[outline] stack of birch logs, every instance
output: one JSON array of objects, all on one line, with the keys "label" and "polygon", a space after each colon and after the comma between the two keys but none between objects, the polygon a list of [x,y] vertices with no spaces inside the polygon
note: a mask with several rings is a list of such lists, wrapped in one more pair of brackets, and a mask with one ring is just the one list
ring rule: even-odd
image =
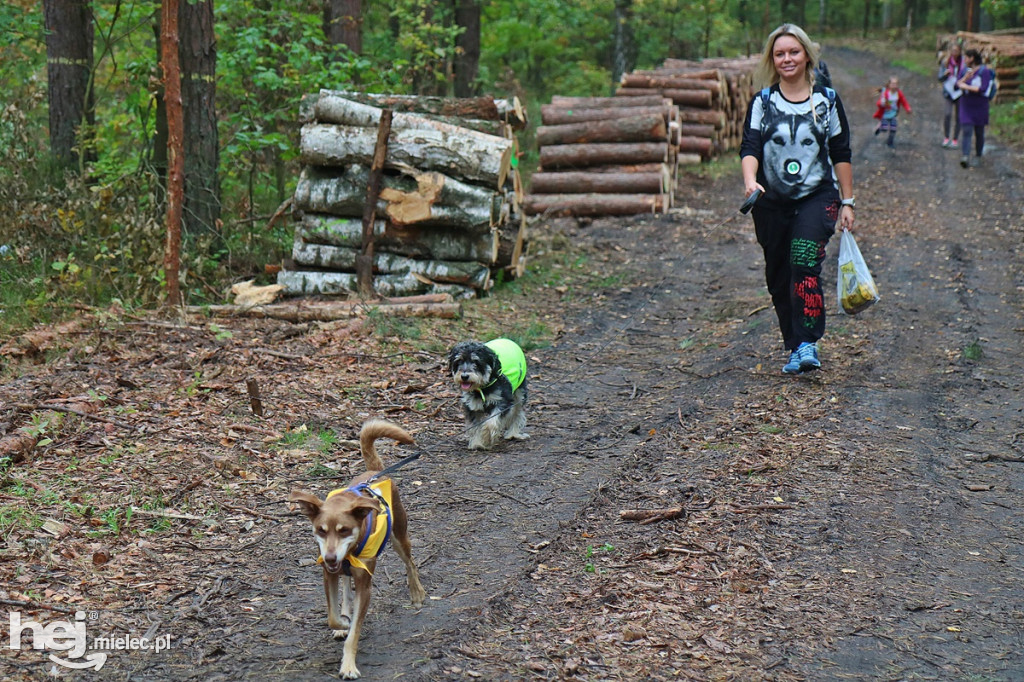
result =
[{"label": "stack of birch logs", "polygon": [[939,35],[937,43],[939,61],[943,62],[948,55],[949,47],[955,42],[962,44],[967,49],[978,49],[982,54],[987,64],[995,71],[998,90],[996,101],[1010,101],[1024,99],[1024,29],[1013,29],[986,33],[959,32],[954,35]]},{"label": "stack of birch logs", "polygon": [[671,205],[676,179],[679,134],[678,107],[662,96],[636,98],[555,96],[550,104],[541,108],[542,125],[537,129],[537,143],[540,149],[540,167],[532,176],[525,207],[526,214],[591,216],[665,212]]},{"label": "stack of birch logs", "polygon": [[632,72],[623,75],[616,97],[647,97],[655,95],[671,99],[678,106],[681,131],[679,147],[682,162],[687,162],[697,154],[703,161],[739,147],[747,106],[753,94],[753,73],[759,57],[710,59],[695,61],[668,59],[658,69]]},{"label": "stack of birch logs", "polygon": [[[490,287],[493,275],[502,269],[514,278],[524,269],[525,216],[521,207],[524,195],[517,167],[515,133],[526,126],[526,116],[517,100],[401,96],[324,90],[303,100],[301,115],[301,173],[292,201],[295,236],[291,263],[277,275],[287,295],[356,293],[359,289],[356,264],[361,252],[372,254],[373,288],[377,295],[393,297],[447,292],[458,297],[474,296]],[[374,207],[367,207],[373,158],[378,148],[378,131],[384,109],[392,111],[382,180]],[[372,249],[366,250],[364,238],[369,238],[372,217]]]}]

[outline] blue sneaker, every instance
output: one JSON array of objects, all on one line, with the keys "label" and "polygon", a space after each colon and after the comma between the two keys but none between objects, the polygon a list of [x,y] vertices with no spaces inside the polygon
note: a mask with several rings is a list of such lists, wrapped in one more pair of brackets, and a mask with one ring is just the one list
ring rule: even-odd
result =
[{"label": "blue sneaker", "polygon": [[800,354],[799,350],[794,350],[791,354],[789,360],[786,365],[782,368],[782,372],[788,374],[798,374],[802,372],[800,361]]},{"label": "blue sneaker", "polygon": [[[821,363],[818,356],[818,350],[815,343],[804,342],[800,345],[795,353],[798,357],[798,363],[800,371],[804,372],[814,370],[821,367]],[[792,363],[792,357],[790,362]]]}]

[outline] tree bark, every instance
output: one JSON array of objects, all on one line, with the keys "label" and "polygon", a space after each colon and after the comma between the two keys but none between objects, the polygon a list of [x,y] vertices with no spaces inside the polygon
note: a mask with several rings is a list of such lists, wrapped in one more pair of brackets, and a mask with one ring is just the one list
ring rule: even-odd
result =
[{"label": "tree bark", "polygon": [[613,83],[618,82],[623,75],[632,69],[633,42],[632,19],[632,8],[633,0],[615,0],[614,5],[612,76]]},{"label": "tree bark", "polygon": [[181,81],[183,116],[183,151],[185,182],[184,195],[183,228],[185,234],[192,237],[202,234],[220,234],[220,192],[218,176],[219,151],[215,102],[216,80],[216,56],[213,7],[213,0],[191,0],[180,5],[180,26],[182,41],[179,49],[182,77]]},{"label": "tree bark", "polygon": [[652,88],[662,89],[707,91],[719,95],[723,90],[723,84],[721,79],[704,79],[680,76],[669,76],[647,75],[633,73],[624,75],[621,85],[624,89],[633,88],[647,89]]},{"label": "tree bark", "polygon": [[[320,123],[330,123],[350,126],[377,127],[381,117],[381,112],[389,108],[364,103],[344,97],[321,93],[314,107],[315,120]],[[456,117],[433,117],[403,112],[394,114],[391,128],[404,130],[429,129],[457,136],[466,136],[477,139],[486,144],[495,144],[494,136],[507,141],[507,135],[496,135],[480,131],[466,124],[467,120]],[[500,120],[493,123],[504,125]],[[509,144],[500,141],[498,145]]]},{"label": "tree bark", "polygon": [[711,138],[686,136],[680,139],[679,151],[685,153],[693,153],[698,154],[703,158],[709,158],[713,148],[713,144]]},{"label": "tree bark", "polygon": [[[381,216],[387,215],[395,224],[452,227],[476,234],[489,232],[492,226],[501,221],[502,195],[478,186],[463,183],[436,173],[423,173],[413,177],[402,175],[385,175],[377,209]],[[354,165],[337,172],[325,169],[307,168],[302,171],[293,198],[294,207],[299,210],[353,217],[362,217],[370,173],[366,167]]]},{"label": "tree bark", "polygon": [[560,216],[598,216],[625,215],[662,212],[668,208],[668,199],[666,195],[606,194],[554,194],[550,195],[528,195],[524,207],[528,216],[541,214]]},{"label": "tree bark", "polygon": [[[370,105],[380,108],[391,108],[394,112],[428,114],[446,117],[451,117],[490,120],[501,120],[498,106],[494,98],[489,96],[454,98],[424,96],[380,94],[333,90],[321,90],[317,101],[339,98]],[[322,122],[343,122],[327,120]]]},{"label": "tree bark", "polygon": [[481,6],[479,0],[457,0],[455,11],[455,18],[456,24],[465,30],[456,37],[456,47],[458,51],[454,61],[454,92],[456,97],[468,97],[475,94],[480,51]]},{"label": "tree bark", "polygon": [[[478,234],[469,234],[462,230],[413,225],[401,226],[385,220],[377,220],[374,225],[374,237],[378,250],[416,258],[463,261],[475,261],[492,265],[498,262],[499,240],[499,231],[493,230]],[[305,214],[296,228],[296,236],[306,242],[352,248],[360,248],[362,224],[360,220],[317,214]]]},{"label": "tree bark", "polygon": [[562,107],[593,108],[652,106],[659,106],[664,104],[664,97],[657,93],[649,93],[643,96],[629,97],[623,97],[621,89],[614,97],[592,97],[552,96],[551,106]]},{"label": "tree bark", "polygon": [[[393,130],[388,143],[389,151],[387,165],[394,168],[397,163],[453,175],[498,189],[502,187],[510,169],[513,141],[465,130],[461,133],[422,128],[411,130],[403,129]],[[301,134],[301,163],[314,166],[340,166],[356,163],[366,165],[371,163],[376,136],[375,129],[325,124],[311,124],[303,126]]]},{"label": "tree bark", "polygon": [[[50,145],[51,153],[60,166],[78,169],[82,163],[95,159],[89,129],[95,125],[95,110],[93,84],[93,18],[88,0],[43,0],[46,35],[47,75]],[[83,149],[87,150],[84,156],[79,153]]]},{"label": "tree bark", "polygon": [[551,126],[592,121],[597,121],[651,114],[660,114],[665,120],[667,124],[677,119],[678,111],[673,104],[663,104],[655,106],[600,108],[579,108],[563,107],[552,105],[542,105],[541,110],[542,124]]},{"label": "tree bark", "polygon": [[[456,319],[462,316],[461,304],[449,301],[404,301],[400,298],[392,301],[368,303],[361,301],[331,301],[292,303],[278,303],[255,306],[223,305],[203,306],[189,306],[187,310],[190,314],[230,317],[239,316],[258,318],[278,319],[298,323],[320,321],[331,321],[363,316],[371,312],[384,316],[429,317]],[[402,298],[415,299],[420,297],[409,296]]]},{"label": "tree bark", "polygon": [[[489,281],[490,272],[487,266],[471,261],[443,261],[414,259],[396,254],[375,252],[371,263],[374,273],[389,274],[401,274],[416,273],[435,281],[456,283],[481,288]],[[357,249],[319,244],[311,244],[296,240],[293,246],[292,258],[297,265],[310,268],[343,271],[354,271],[357,266],[357,257],[361,255]]]},{"label": "tree bark", "polygon": [[642,173],[572,172],[538,172],[531,177],[531,194],[570,194],[589,193],[612,194],[660,194],[670,192],[670,177],[665,166],[666,172]]},{"label": "tree bark", "polygon": [[[284,292],[288,295],[335,295],[342,294],[351,295],[359,292],[355,273],[320,271],[299,271],[285,270],[278,273],[277,283],[285,287]],[[431,283],[413,274],[397,275],[385,275],[376,276],[374,283],[377,294],[384,296],[402,296],[429,293],[449,293],[458,298],[475,296],[475,289],[457,284],[443,283]]]},{"label": "tree bark", "polygon": [[336,46],[341,45],[348,47],[351,52],[357,55],[362,54],[362,0],[327,0],[325,7],[325,35],[329,43]]},{"label": "tree bark", "polygon": [[166,224],[167,233],[164,266],[168,294],[167,305],[176,306],[182,304],[179,276],[183,201],[184,197],[184,176],[183,135],[184,129],[181,90],[181,78],[179,62],[179,36],[178,27],[179,13],[178,0],[162,0],[161,46],[164,92],[168,124],[168,170]]},{"label": "tree bark", "polygon": [[683,136],[706,137],[711,138],[716,135],[716,129],[713,124],[691,123],[680,123],[680,134]]},{"label": "tree bark", "polygon": [[680,107],[679,114],[679,119],[681,124],[691,123],[706,124],[712,125],[719,130],[725,127],[727,122],[727,118],[724,111],[713,109],[708,110]]},{"label": "tree bark", "polygon": [[589,166],[662,162],[668,161],[669,144],[665,143],[607,143],[555,145],[540,148],[540,163],[543,170],[583,168]]},{"label": "tree bark", "polygon": [[667,125],[664,117],[659,113],[645,115],[551,126],[539,126],[536,132],[536,143],[540,146],[559,144],[574,144],[608,142],[654,142],[667,140]]}]

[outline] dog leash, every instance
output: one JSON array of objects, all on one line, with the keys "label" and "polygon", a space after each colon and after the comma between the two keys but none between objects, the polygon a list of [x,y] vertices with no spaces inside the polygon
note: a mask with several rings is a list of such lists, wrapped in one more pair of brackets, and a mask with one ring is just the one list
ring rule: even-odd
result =
[{"label": "dog leash", "polygon": [[419,458],[423,454],[424,450],[419,447],[420,451],[406,457],[400,460],[380,471],[373,474],[370,478],[366,480],[367,484],[371,483],[381,477],[386,476],[412,462]]}]

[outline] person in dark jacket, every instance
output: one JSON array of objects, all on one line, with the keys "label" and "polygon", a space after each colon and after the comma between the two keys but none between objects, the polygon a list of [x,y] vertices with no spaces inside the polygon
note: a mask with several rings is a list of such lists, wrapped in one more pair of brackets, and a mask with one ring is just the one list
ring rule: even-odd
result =
[{"label": "person in dark jacket", "polygon": [[817,49],[819,57],[813,70],[816,86],[832,88],[832,80],[829,69],[826,63],[821,57],[822,48],[819,43],[814,43],[815,50]]},{"label": "person in dark jacket", "polygon": [[813,72],[818,60],[818,52],[801,27],[785,23],[770,33],[754,77],[765,88],[755,95],[748,106],[740,151],[745,196],[763,192],[752,208],[755,233],[764,253],[766,280],[789,359],[782,369],[785,374],[797,374],[821,367],[817,343],[825,333],[825,304],[820,276],[826,247],[838,220],[844,230],[854,225],[854,203],[849,124],[841,100],[833,89],[815,86]]},{"label": "person in dark jacket", "polygon": [[990,96],[995,74],[984,62],[980,52],[975,49],[970,49],[965,52],[966,63],[958,75],[956,86],[963,94],[959,99],[959,116],[962,130],[961,151],[962,155],[960,163],[964,169],[972,162],[970,158],[972,137],[975,145],[976,158],[971,165],[977,165],[984,149],[985,141],[985,128],[989,121]]}]

